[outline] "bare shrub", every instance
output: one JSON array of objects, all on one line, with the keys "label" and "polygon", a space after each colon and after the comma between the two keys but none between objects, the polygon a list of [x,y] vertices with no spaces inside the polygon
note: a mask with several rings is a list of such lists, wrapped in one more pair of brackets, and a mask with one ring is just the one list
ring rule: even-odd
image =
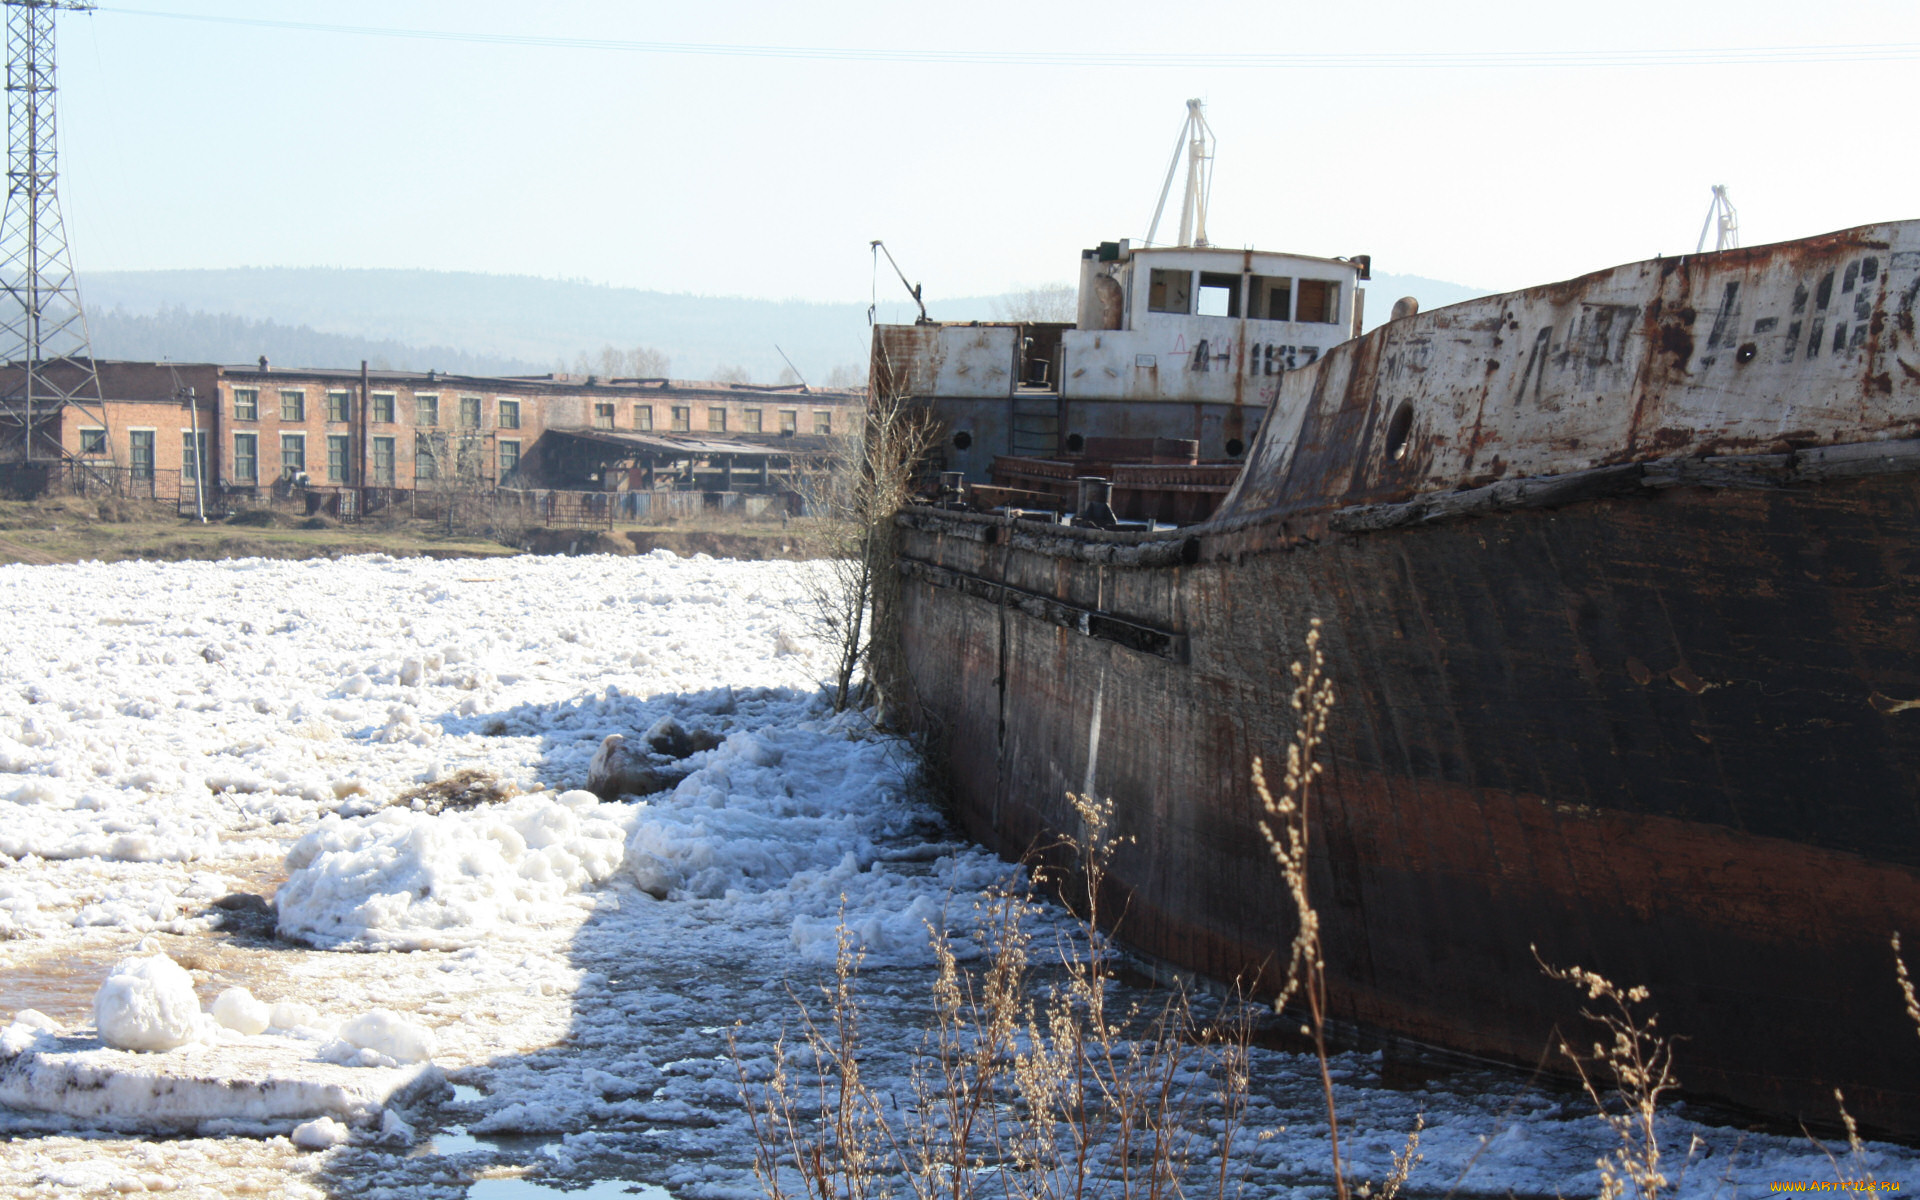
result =
[{"label": "bare shrub", "polygon": [[908,685],[898,646],[899,581],[893,527],[893,516],[912,499],[915,470],[937,440],[937,428],[929,410],[897,394],[871,397],[866,416],[857,429],[832,439],[822,470],[804,477],[803,493],[813,518],[800,528],[809,555],[826,565],[808,584],[811,607],[835,649],[834,704],[842,710],[861,699],[854,683],[861,671],[883,724]]},{"label": "bare shrub", "polygon": [[1582,1014],[1605,1031],[1608,1040],[1593,1042],[1590,1055],[1577,1053],[1563,1039],[1559,1052],[1571,1063],[1598,1115],[1617,1137],[1614,1148],[1595,1162],[1601,1177],[1600,1200],[1631,1197],[1635,1200],[1658,1200],[1673,1184],[1664,1173],[1656,1123],[1661,1098],[1680,1087],[1673,1071],[1670,1040],[1657,1032],[1657,1017],[1639,1011],[1651,995],[1645,987],[1620,988],[1599,973],[1574,966],[1562,970],[1542,963],[1543,970],[1554,979],[1573,984],[1586,992],[1588,1000],[1602,1005],[1599,1011],[1582,1008]]}]

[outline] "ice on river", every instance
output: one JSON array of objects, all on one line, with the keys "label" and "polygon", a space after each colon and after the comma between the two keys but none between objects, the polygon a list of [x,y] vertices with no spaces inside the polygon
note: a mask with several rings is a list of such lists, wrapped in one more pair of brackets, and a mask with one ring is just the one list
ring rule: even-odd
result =
[{"label": "ice on river", "polygon": [[[463,1196],[474,1177],[527,1170],[557,1180],[616,1178],[659,1184],[680,1199],[757,1195],[728,1036],[757,1071],[831,964],[842,921],[863,944],[869,1078],[902,1092],[929,979],[928,924],[966,925],[978,895],[1009,869],[951,834],[904,780],[905,750],[819,702],[828,660],[805,617],[805,565],[653,556],[631,559],[253,561],[0,568],[13,633],[0,655],[0,970],[0,1117],[0,1192],[177,1190],[192,1194]],[[1428,1122],[1415,1187],[1477,1195],[1593,1193],[1607,1133],[1571,1096],[1484,1071],[1395,1081],[1375,1057],[1350,1053],[1337,1060],[1346,1147],[1375,1179],[1419,1112]],[[1257,1049],[1248,1128],[1288,1128],[1253,1147],[1246,1196],[1324,1193],[1327,1133],[1308,1061]],[[1834,1179],[1833,1166],[1807,1141],[1690,1123],[1680,1111],[1667,1120],[1669,1146],[1702,1138],[1680,1190],[1689,1197],[1759,1195],[1773,1179]],[[688,759],[657,762],[671,786],[643,799],[604,800],[582,788],[608,734],[634,745],[665,716],[706,737]],[[1902,1150],[1874,1145],[1865,1168],[1895,1180],[1916,1163]],[[456,792],[464,770],[498,785],[484,797]]]}]

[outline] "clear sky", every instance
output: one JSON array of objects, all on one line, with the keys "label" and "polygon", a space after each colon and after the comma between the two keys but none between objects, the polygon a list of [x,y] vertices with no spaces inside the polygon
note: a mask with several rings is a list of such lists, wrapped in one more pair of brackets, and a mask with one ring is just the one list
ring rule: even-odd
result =
[{"label": "clear sky", "polygon": [[[871,4],[448,0],[106,0],[100,12],[60,16],[62,194],[77,267],[389,266],[531,274],[711,295],[863,301],[873,284],[868,240],[881,237],[930,296],[975,295],[1074,276],[1080,247],[1145,232],[1189,96],[1203,97],[1219,143],[1210,227],[1214,243],[1326,255],[1372,253],[1377,268],[1506,290],[1694,245],[1715,183],[1729,185],[1747,245],[1920,214],[1920,4],[1791,0],[1613,0],[1609,3],[1048,3],[1043,0]],[[275,21],[499,37],[491,42],[296,29]],[[1722,64],[1707,50],[1795,47],[1759,63]],[[652,52],[631,43],[703,43],[717,53]],[[825,48],[833,55],[752,54],[741,47]],[[1248,64],[1252,55],[1307,56],[1307,65]],[[1037,56],[1037,64],[985,61],[1005,51]],[[1485,65],[1486,54],[1518,54],[1525,65]],[[1359,55],[1358,66],[1325,66],[1322,55]]]}]

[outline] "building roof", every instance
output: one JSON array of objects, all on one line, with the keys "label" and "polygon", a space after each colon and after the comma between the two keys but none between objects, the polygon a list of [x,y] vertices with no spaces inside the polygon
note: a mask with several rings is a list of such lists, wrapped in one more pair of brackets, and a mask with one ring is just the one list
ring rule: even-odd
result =
[{"label": "building roof", "polygon": [[827,448],[830,439],[817,436],[781,437],[771,444],[758,442],[667,437],[654,434],[619,431],[557,428],[549,427],[548,435],[559,435],[665,458],[682,459],[710,458],[727,456],[750,459],[782,457],[798,454],[817,453]]}]

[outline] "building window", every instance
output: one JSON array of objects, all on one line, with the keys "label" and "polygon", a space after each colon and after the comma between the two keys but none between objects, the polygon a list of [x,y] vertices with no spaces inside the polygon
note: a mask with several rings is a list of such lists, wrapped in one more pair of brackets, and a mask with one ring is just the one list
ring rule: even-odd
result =
[{"label": "building window", "polygon": [[303,433],[282,433],[281,438],[281,469],[284,476],[296,476],[305,472],[306,461],[306,439]]},{"label": "building window", "polygon": [[1304,279],[1299,280],[1296,313],[1296,320],[1302,322],[1325,323],[1337,323],[1339,318],[1339,283],[1335,281]]},{"label": "building window", "polygon": [[329,434],[327,438],[327,475],[329,482],[343,484],[347,482],[347,470],[350,451],[350,439],[348,435],[337,435]]},{"label": "building window", "polygon": [[743,412],[742,432],[757,434],[763,432],[763,417],[762,410],[758,408],[745,408]]},{"label": "building window", "polygon": [[500,428],[507,429],[519,429],[521,425],[521,407],[519,401],[507,400],[498,401],[498,423]]},{"label": "building window", "polygon": [[391,487],[395,485],[396,438],[390,437],[376,437],[372,438],[373,485]]},{"label": "building window", "polygon": [[108,454],[108,442],[106,428],[83,428],[79,430],[80,442],[80,453],[84,456],[104,456]]},{"label": "building window", "polygon": [[1291,279],[1287,277],[1268,277],[1255,275],[1250,278],[1250,315],[1255,319],[1282,321],[1291,320]]},{"label": "building window", "polygon": [[327,418],[328,422],[345,423],[350,420],[351,393],[346,391],[328,391],[327,396]]},{"label": "building window", "polygon": [[254,421],[258,419],[258,390],[235,388],[233,392],[234,402],[234,416],[236,420]]},{"label": "building window", "polygon": [[432,481],[439,478],[438,460],[433,436],[423,433],[416,433],[415,467],[415,483]]},{"label": "building window", "polygon": [[395,423],[396,397],[394,393],[371,393],[372,421],[380,423]]},{"label": "building window", "polygon": [[1192,272],[1187,269],[1169,269],[1155,268],[1150,271],[1149,312],[1188,315],[1192,310]]},{"label": "building window", "polygon": [[691,406],[672,406],[671,411],[671,431],[690,431]]},{"label": "building window", "polygon": [[461,425],[466,428],[479,428],[482,423],[482,401],[480,397],[462,397],[460,401]]},{"label": "building window", "polygon": [[498,444],[498,471],[499,479],[504,482],[511,478],[518,470],[521,454],[521,443],[516,440],[501,440]]},{"label": "building window", "polygon": [[779,417],[779,432],[783,435],[791,436],[797,433],[797,410],[780,410]]},{"label": "building window", "polygon": [[814,434],[825,436],[832,434],[832,415],[830,411],[815,411],[813,415],[814,419]]},{"label": "building window", "polygon": [[727,432],[727,411],[724,406],[708,406],[708,432]]},{"label": "building window", "polygon": [[253,484],[257,482],[258,474],[258,435],[251,433],[235,433],[234,438],[233,476],[235,483],[246,484]]},{"label": "building window", "polygon": [[182,477],[183,485],[199,477],[208,435],[206,431],[201,431],[197,434],[190,430],[182,430],[183,451],[182,464]]},{"label": "building window", "polygon": [[280,419],[284,422],[305,422],[304,390],[289,390],[280,391]]},{"label": "building window", "polygon": [[615,405],[610,402],[593,404],[593,427],[597,429],[612,430],[615,424]]},{"label": "building window", "polygon": [[645,404],[635,404],[633,408],[633,428],[638,431],[651,431],[653,427],[653,410],[651,405]]},{"label": "building window", "polygon": [[155,431],[150,429],[144,430],[129,430],[129,463],[133,480],[152,481],[155,475]]},{"label": "building window", "polygon": [[425,427],[434,427],[439,425],[439,395],[416,395],[416,424]]}]

